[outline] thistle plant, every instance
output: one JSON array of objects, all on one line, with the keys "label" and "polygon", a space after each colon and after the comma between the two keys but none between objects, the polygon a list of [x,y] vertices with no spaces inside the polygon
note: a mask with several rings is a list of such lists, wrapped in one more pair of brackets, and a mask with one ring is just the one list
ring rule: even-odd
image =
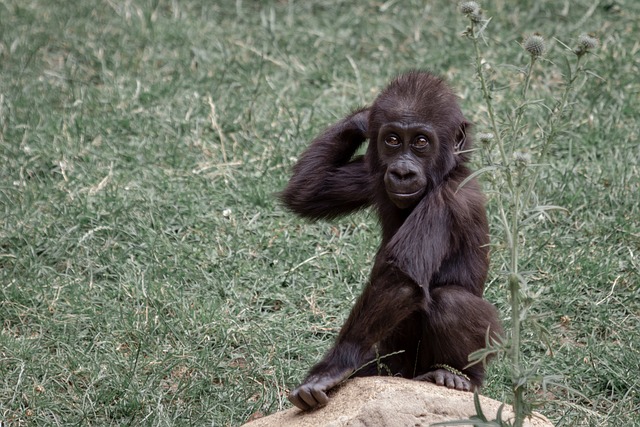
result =
[{"label": "thistle plant", "polygon": [[[486,131],[477,135],[483,165],[474,176],[485,174],[492,205],[497,210],[498,224],[493,224],[494,240],[504,241],[505,275],[509,292],[511,313],[507,336],[502,343],[487,342],[487,348],[470,355],[470,363],[479,363],[491,354],[505,355],[509,361],[515,418],[509,422],[498,419],[490,422],[484,417],[477,401],[477,418],[491,425],[505,425],[522,426],[525,419],[531,415],[534,404],[529,400],[528,391],[536,384],[544,386],[556,377],[540,375],[536,370],[536,363],[523,363],[522,348],[523,325],[531,326],[531,332],[545,331],[527,314],[536,292],[530,288],[526,273],[521,272],[523,246],[534,219],[557,207],[541,204],[536,192],[539,175],[548,159],[549,150],[556,142],[559,135],[569,122],[567,111],[575,96],[578,80],[586,78],[585,65],[587,54],[598,47],[598,39],[588,34],[579,35],[576,47],[572,49],[558,41],[567,51],[567,67],[563,73],[564,79],[560,93],[547,102],[535,101],[531,94],[531,82],[540,64],[554,66],[550,61],[543,61],[548,48],[545,38],[540,33],[533,33],[524,39],[521,46],[526,52],[527,63],[517,68],[522,77],[513,96],[505,99],[514,99],[510,105],[497,104],[492,89],[493,85],[486,71],[487,62],[482,53],[483,36],[490,22],[476,1],[460,3],[460,11],[468,20],[469,24],[463,35],[469,39],[473,47],[473,62],[482,98],[486,108],[486,125],[479,124],[479,128],[486,127]],[[525,118],[532,108],[541,108],[542,115],[534,111],[535,121]],[[545,340],[544,336],[538,335],[539,340]]]}]

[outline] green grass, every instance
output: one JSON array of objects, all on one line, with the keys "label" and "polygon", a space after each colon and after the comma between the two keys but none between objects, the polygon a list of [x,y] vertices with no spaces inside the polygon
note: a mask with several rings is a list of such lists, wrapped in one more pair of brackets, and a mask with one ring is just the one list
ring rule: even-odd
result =
[{"label": "green grass", "polygon": [[[447,77],[461,96],[464,110],[482,132],[485,119],[470,62],[471,48],[460,35],[466,24],[451,1],[353,2],[234,1],[103,0],[78,1],[0,0],[0,421],[13,425],[240,425],[256,412],[267,414],[289,406],[285,394],[328,347],[368,276],[379,237],[374,216],[366,212],[331,223],[309,224],[283,211],[273,195],[285,185],[292,162],[309,140],[331,122],[371,100],[392,75],[410,68],[429,68]],[[640,425],[640,155],[639,4],[633,0],[556,2],[548,0],[482,5],[493,17],[490,44],[492,65],[524,63],[518,40],[534,31],[569,42],[581,32],[595,31],[603,46],[589,64],[593,73],[572,109],[573,124],[553,149],[539,189],[545,201],[569,210],[537,224],[526,245],[523,264],[540,292],[533,310],[551,332],[551,353],[533,339],[526,342],[524,357],[547,374],[561,374],[576,394],[554,386],[538,395],[547,400],[541,411],[559,425]],[[508,318],[507,290],[499,273],[502,261],[498,241],[487,295]],[[507,395],[509,378],[505,362],[499,360],[491,367],[485,394],[500,399]],[[532,83],[544,94],[554,89],[554,74],[545,74]],[[547,59],[555,61],[561,48],[557,42]]]}]

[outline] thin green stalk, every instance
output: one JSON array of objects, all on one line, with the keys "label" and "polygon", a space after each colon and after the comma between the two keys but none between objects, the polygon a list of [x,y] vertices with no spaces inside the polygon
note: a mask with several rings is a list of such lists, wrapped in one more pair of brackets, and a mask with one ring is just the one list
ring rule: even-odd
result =
[{"label": "thin green stalk", "polygon": [[514,395],[513,408],[515,415],[514,422],[514,426],[518,427],[522,426],[523,421],[526,415],[524,401],[524,387],[518,384],[521,375],[520,358],[520,343],[521,333],[520,310],[520,284],[517,274],[511,273],[509,277],[509,282],[512,310],[512,342],[511,346],[512,366],[512,384]]},{"label": "thin green stalk", "polygon": [[[564,114],[564,112],[568,103],[568,98],[579,72],[581,57],[578,56],[575,67],[575,71],[570,70],[571,74],[571,77],[567,83],[556,111],[551,111],[551,117],[549,121],[549,130],[546,134],[542,144],[541,151],[538,162],[539,165],[543,164],[548,153],[549,148],[555,140],[558,132],[558,126]],[[525,193],[524,202],[529,203],[532,194],[538,178],[539,177],[540,167],[536,167],[529,181],[528,187]]]},{"label": "thin green stalk", "polygon": [[512,385],[514,389],[514,401],[513,406],[515,415],[514,426],[521,427],[525,416],[524,399],[524,387],[520,386],[521,366],[521,351],[520,346],[521,338],[520,299],[520,282],[518,277],[519,267],[519,242],[518,238],[519,230],[519,216],[520,186],[516,185],[514,191],[512,205],[511,220],[511,262],[509,280],[509,285],[511,297],[512,319],[512,344],[511,348],[512,368]]},{"label": "thin green stalk", "polygon": [[[476,32],[476,25],[472,21],[471,26],[471,38],[473,42],[475,53],[475,60],[476,72],[481,84],[481,88],[484,100],[487,107],[492,130],[499,150],[503,166],[507,166],[507,157],[505,152],[501,134],[497,125],[495,114],[488,87],[482,68],[482,64],[480,50],[478,44],[478,35]],[[509,177],[509,185],[511,189],[511,181]]]},{"label": "thin green stalk", "polygon": [[508,247],[511,248],[513,245],[513,237],[511,234],[510,228],[509,226],[509,222],[506,217],[506,214],[504,210],[504,206],[500,203],[499,202],[498,207],[498,208],[503,225],[504,223],[505,238]]},{"label": "thin green stalk", "polygon": [[526,71],[525,81],[522,93],[522,101],[526,100],[528,92],[530,85],[531,78],[533,67],[536,61],[537,57],[532,55],[531,54],[529,64],[527,72]]},{"label": "thin green stalk", "polygon": [[[521,101],[520,105],[516,109],[516,113],[512,125],[512,134],[515,139],[519,139],[521,135],[520,135],[518,131],[522,117],[523,117],[526,105],[529,87],[530,87],[531,78],[534,65],[536,63],[537,57],[530,54],[530,61],[528,65],[527,69],[525,73],[525,79],[523,87],[521,94]],[[511,145],[510,155],[513,155],[514,148],[518,145],[515,143]]]}]

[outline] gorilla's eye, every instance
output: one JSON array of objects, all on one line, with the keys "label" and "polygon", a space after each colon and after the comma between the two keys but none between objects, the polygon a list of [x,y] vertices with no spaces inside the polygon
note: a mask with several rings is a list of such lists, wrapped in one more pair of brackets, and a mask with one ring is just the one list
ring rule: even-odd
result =
[{"label": "gorilla's eye", "polygon": [[424,148],[428,146],[429,144],[428,138],[424,136],[420,136],[416,138],[413,143],[413,146],[417,148]]},{"label": "gorilla's eye", "polygon": [[394,135],[390,135],[385,138],[385,143],[390,146],[396,147],[396,146],[400,145],[400,140]]}]

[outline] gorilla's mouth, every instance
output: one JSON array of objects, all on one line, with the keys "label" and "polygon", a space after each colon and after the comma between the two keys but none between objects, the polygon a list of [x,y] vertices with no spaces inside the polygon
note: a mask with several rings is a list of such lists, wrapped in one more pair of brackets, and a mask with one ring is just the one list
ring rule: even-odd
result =
[{"label": "gorilla's mouth", "polygon": [[399,208],[404,209],[410,208],[416,204],[420,199],[425,189],[421,188],[414,192],[397,192],[389,191],[387,192],[388,196],[393,203],[395,205]]},{"label": "gorilla's mouth", "polygon": [[389,195],[394,198],[404,199],[405,198],[413,198],[419,195],[425,189],[420,189],[412,193],[402,192],[389,192]]}]

